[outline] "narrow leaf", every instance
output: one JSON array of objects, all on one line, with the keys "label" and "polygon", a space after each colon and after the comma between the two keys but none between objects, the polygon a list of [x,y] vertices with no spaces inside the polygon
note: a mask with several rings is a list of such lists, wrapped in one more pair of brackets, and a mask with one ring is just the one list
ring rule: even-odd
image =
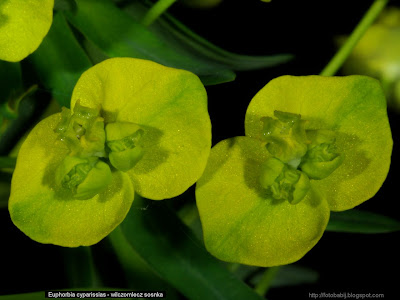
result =
[{"label": "narrow leaf", "polygon": [[105,0],[82,0],[78,2],[78,9],[75,14],[70,12],[66,13],[68,20],[91,42],[101,49],[104,53],[110,57],[133,57],[151,60],[167,66],[188,70],[198,75],[202,80],[204,84],[215,84],[234,80],[235,74],[226,67],[201,59],[194,58],[172,47],[160,39],[141,24],[133,19],[124,12],[115,6],[111,1]]},{"label": "narrow leaf", "polygon": [[29,59],[33,64],[44,86],[51,91],[53,95],[62,106],[69,107],[72,91],[81,74],[92,65],[85,53],[78,43],[67,24],[61,12],[54,15],[53,24],[48,34],[36,52],[31,55]]},{"label": "narrow leaf", "polygon": [[[276,288],[293,286],[305,284],[312,284],[318,281],[319,276],[317,271],[307,268],[293,264],[289,265],[281,266],[278,271],[271,283],[271,287]],[[254,276],[250,279],[250,283],[256,285],[262,277],[263,273],[261,272]]]},{"label": "narrow leaf", "polygon": [[340,232],[359,233],[369,234],[378,233],[383,233],[392,232],[400,230],[400,222],[391,218],[381,215],[365,211],[358,210],[352,209],[352,210],[340,212],[331,212],[330,220],[326,229],[328,231]]},{"label": "narrow leaf", "polygon": [[62,248],[64,259],[65,267],[65,271],[71,288],[94,288],[98,286],[98,280],[96,272],[93,261],[92,253],[92,249],[89,247],[79,247],[75,248]]},{"label": "narrow leaf", "polygon": [[178,294],[175,289],[174,289],[158,276],[154,271],[137,253],[126,239],[120,227],[118,227],[107,237],[123,270],[129,286],[127,287],[140,290],[154,290],[165,291],[168,295],[168,299],[178,299]]},{"label": "narrow leaf", "polygon": [[17,96],[17,93],[21,91],[22,85],[21,70],[20,63],[13,63],[0,60],[0,103],[5,102],[14,96]]},{"label": "narrow leaf", "polygon": [[[216,64],[235,71],[240,71],[258,69],[274,66],[291,60],[293,56],[289,54],[280,54],[268,56],[256,56],[242,55],[230,52],[220,48],[195,33],[183,24],[169,14],[164,14],[148,28],[160,39],[171,47],[180,51],[186,55],[195,59],[201,59],[213,64]],[[142,20],[148,9],[151,4],[147,1],[141,1],[147,3],[147,5],[136,1],[129,4],[125,9],[135,20]]]},{"label": "narrow leaf", "polygon": [[0,169],[5,168],[14,168],[16,163],[16,159],[17,158],[13,157],[0,156]]},{"label": "narrow leaf", "polygon": [[191,232],[168,207],[166,200],[159,202],[147,200],[135,195],[135,200],[125,220],[120,226],[127,240],[139,255],[167,281],[174,286],[189,299],[261,299],[252,290],[232,274],[217,260],[207,253],[202,245]]}]

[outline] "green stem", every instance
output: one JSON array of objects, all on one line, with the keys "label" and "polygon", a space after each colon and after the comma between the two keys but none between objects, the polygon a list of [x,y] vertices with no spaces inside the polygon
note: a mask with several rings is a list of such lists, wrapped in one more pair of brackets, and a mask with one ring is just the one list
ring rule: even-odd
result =
[{"label": "green stem", "polygon": [[143,25],[148,26],[150,25],[162,14],[174,3],[178,0],[160,0],[152,6],[148,11],[141,22]]},{"label": "green stem", "polygon": [[268,267],[257,284],[254,289],[255,292],[260,295],[263,296],[266,294],[269,289],[271,285],[272,280],[274,279],[280,268],[281,267],[270,267],[269,269]]},{"label": "green stem", "polygon": [[331,76],[335,75],[352,51],[358,42],[362,37],[367,30],[372,24],[387,4],[389,0],[375,0],[367,12],[362,19],[355,28],[350,36],[345,43],[321,72],[320,75],[325,76]]}]

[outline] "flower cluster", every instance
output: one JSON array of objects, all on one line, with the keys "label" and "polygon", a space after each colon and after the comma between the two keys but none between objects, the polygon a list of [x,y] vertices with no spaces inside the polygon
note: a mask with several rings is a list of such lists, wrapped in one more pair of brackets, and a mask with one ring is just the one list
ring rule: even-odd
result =
[{"label": "flower cluster", "polygon": [[271,81],[253,98],[246,113],[245,126],[246,136],[224,140],[213,147],[205,172],[197,183],[196,197],[202,223],[206,248],[215,256],[222,260],[260,266],[273,266],[291,263],[299,259],[313,247],[321,237],[328,223],[330,211],[341,211],[350,209],[370,198],[378,191],[388,173],[392,148],[392,139],[386,111],[386,103],[381,87],[376,80],[362,76],[336,77],[308,76],[303,77],[283,76]]},{"label": "flower cluster", "polygon": [[46,118],[33,129],[21,147],[13,176],[9,206],[10,214],[14,224],[35,241],[71,247],[96,243],[110,233],[125,217],[133,201],[135,192],[146,198],[157,200],[175,197],[195,183],[204,170],[211,146],[211,126],[207,108],[207,97],[204,87],[196,75],[186,71],[165,67],[149,61],[130,58],[113,58],[96,65],[83,74],[75,87],[71,102],[71,110],[64,108],[62,112]]}]

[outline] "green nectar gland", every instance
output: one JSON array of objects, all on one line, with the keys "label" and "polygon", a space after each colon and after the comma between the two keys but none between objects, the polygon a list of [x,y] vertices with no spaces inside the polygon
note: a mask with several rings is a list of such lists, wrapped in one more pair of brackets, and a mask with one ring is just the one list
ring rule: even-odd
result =
[{"label": "green nectar gland", "polygon": [[144,131],[141,127],[136,124],[127,122],[108,123],[105,129],[106,133],[106,144],[110,162],[116,169],[123,171],[128,171],[136,165],[143,156],[143,148],[139,144]]},{"label": "green nectar gland", "polygon": [[92,198],[106,188],[111,182],[112,177],[110,167],[97,157],[82,158],[75,156],[67,156],[56,170],[55,178],[58,185],[72,192],[74,198],[83,200]]},{"label": "green nectar gland", "polygon": [[299,168],[305,173],[309,176],[309,178],[318,180],[323,179],[327,177],[332,173],[342,164],[343,160],[343,156],[337,153],[336,154],[335,141],[335,134],[333,131],[323,130],[311,130],[307,132],[311,142],[308,147],[308,150],[306,154],[302,159]]},{"label": "green nectar gland", "polygon": [[267,143],[266,146],[271,155],[286,163],[291,161],[295,161],[304,156],[307,151],[307,139],[305,131],[305,121],[301,120],[301,116],[297,114],[275,111],[273,115],[277,118],[265,117],[260,120],[264,123],[263,131],[263,135]]},{"label": "green nectar gland", "polygon": [[105,157],[105,140],[104,119],[100,115],[100,108],[88,108],[80,105],[79,101],[77,101],[73,113],[68,109],[64,107],[62,108],[61,117],[61,121],[55,130],[56,133],[59,133],[59,137],[67,146],[70,150],[72,155]]},{"label": "green nectar gland", "polygon": [[272,198],[279,200],[283,199],[288,201],[292,204],[297,204],[306,196],[310,188],[310,180],[318,180],[326,178],[340,166],[343,160],[343,156],[337,153],[335,147],[335,140],[336,132],[328,130],[306,130],[307,121],[301,120],[301,115],[286,112],[274,111],[275,118],[269,117],[265,117],[260,120],[264,123],[263,131],[263,135],[266,141],[266,148],[271,155],[271,158],[267,159],[261,167],[260,184]]}]

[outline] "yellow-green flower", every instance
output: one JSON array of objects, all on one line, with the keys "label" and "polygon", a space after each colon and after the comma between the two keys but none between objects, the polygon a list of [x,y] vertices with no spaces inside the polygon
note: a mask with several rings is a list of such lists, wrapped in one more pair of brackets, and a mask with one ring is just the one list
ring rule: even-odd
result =
[{"label": "yellow-green flower", "polygon": [[13,223],[27,235],[38,242],[71,247],[95,244],[110,233],[125,217],[134,198],[134,191],[144,197],[156,200],[175,197],[195,183],[204,170],[211,147],[211,125],[207,110],[207,97],[204,87],[197,76],[187,71],[169,68],[149,61],[130,58],[114,58],[102,62],[83,73],[75,87],[71,101],[71,110],[64,108],[62,112],[46,118],[33,129],[20,149],[12,181],[9,209]]},{"label": "yellow-green flower", "polygon": [[371,76],[381,81],[386,94],[389,106],[398,110],[400,109],[400,9],[395,7],[385,10],[375,24],[370,27],[355,48],[344,65],[343,70],[344,74],[359,74]]},{"label": "yellow-green flower", "polygon": [[20,61],[36,50],[49,30],[52,23],[54,0],[2,0],[0,3],[0,60],[15,62]]},{"label": "yellow-green flower", "polygon": [[274,266],[292,263],[306,254],[320,239],[328,223],[330,212],[348,210],[374,196],[386,178],[389,169],[392,147],[392,139],[386,111],[386,101],[378,81],[364,76],[334,77],[310,76],[301,77],[283,76],[270,81],[252,100],[247,111],[245,121],[245,136],[224,140],[213,147],[205,172],[196,184],[196,199],[203,228],[205,245],[209,252],[221,260],[259,266]]}]

